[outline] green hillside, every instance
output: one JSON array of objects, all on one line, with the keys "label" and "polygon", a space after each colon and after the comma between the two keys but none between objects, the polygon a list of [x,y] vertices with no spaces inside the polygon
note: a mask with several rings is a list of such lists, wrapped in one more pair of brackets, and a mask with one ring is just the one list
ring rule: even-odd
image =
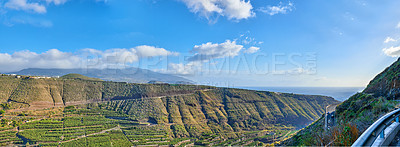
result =
[{"label": "green hillside", "polygon": [[400,91],[399,74],[400,76],[400,60],[398,60],[388,67],[382,72],[375,77],[363,91],[352,96],[347,100],[337,106],[335,114],[336,122],[336,126],[329,130],[324,130],[324,121],[323,117],[298,133],[291,138],[281,143],[284,145],[297,146],[303,145],[310,146],[318,145],[319,146],[329,145],[340,146],[349,146],[374,122],[382,116],[399,106],[398,95]]},{"label": "green hillside", "polygon": [[68,74],[60,77],[62,79],[77,79],[81,80],[96,81],[104,81],[98,78],[93,78],[81,75],[82,74],[78,74],[70,73],[72,74]]},{"label": "green hillside", "polygon": [[[76,137],[81,133],[91,134],[100,131],[107,132],[99,136],[107,138],[116,137],[122,134],[132,144],[156,144],[160,145],[167,144],[193,143],[200,145],[256,145],[261,142],[270,143],[284,138],[300,127],[304,127],[321,116],[326,106],[338,102],[331,97],[311,95],[302,95],[248,90],[195,85],[163,84],[139,84],[120,82],[111,82],[91,80],[77,75],[68,75],[68,77],[44,79],[18,78],[10,76],[0,76],[0,93],[1,109],[6,110],[5,118],[14,123],[3,126],[23,124],[28,125],[34,122],[24,123],[24,120],[37,119],[46,124],[50,123],[56,126],[50,128],[31,125],[26,129],[19,127],[24,131],[16,135],[23,136],[29,140],[22,143],[38,144],[52,144],[56,142],[66,145],[79,144],[80,140],[87,143],[95,135],[71,141],[66,136]],[[112,124],[93,122],[100,127],[88,133],[87,129],[90,125],[81,124],[82,129],[67,131],[72,128],[65,126],[67,120],[72,119],[74,123],[81,122],[85,119],[90,119],[96,117],[103,122],[108,122]],[[60,133],[46,135],[49,130]],[[159,140],[150,141],[145,138],[159,138]],[[72,131],[75,135],[61,135]],[[143,131],[149,132],[143,137]],[[106,130],[120,126],[114,130]],[[45,134],[34,134],[42,132]],[[80,107],[71,107],[73,105]]]}]

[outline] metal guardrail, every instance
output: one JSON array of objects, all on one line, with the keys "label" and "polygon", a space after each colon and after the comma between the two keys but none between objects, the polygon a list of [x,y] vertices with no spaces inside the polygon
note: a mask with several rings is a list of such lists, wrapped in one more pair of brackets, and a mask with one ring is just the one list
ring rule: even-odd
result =
[{"label": "metal guardrail", "polygon": [[352,147],[366,146],[370,146],[373,144],[377,137],[384,137],[384,130],[385,130],[387,126],[391,125],[393,120],[394,121],[399,122],[400,110],[400,108],[399,108],[383,116],[376,121],[352,144]]}]

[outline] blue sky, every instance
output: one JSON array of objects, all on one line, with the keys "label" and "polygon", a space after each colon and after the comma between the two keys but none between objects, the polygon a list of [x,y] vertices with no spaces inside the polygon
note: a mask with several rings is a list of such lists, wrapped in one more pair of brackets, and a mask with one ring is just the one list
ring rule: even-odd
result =
[{"label": "blue sky", "polygon": [[117,0],[2,0],[0,6],[0,72],[10,72],[26,68],[111,68],[138,67],[186,77],[199,83],[222,86],[335,86],[365,86],[377,74],[396,60],[400,52],[400,8],[400,1],[392,0],[383,1],[343,0],[320,1],[306,0],[254,0],[250,1],[236,0],[133,0],[129,1]]}]

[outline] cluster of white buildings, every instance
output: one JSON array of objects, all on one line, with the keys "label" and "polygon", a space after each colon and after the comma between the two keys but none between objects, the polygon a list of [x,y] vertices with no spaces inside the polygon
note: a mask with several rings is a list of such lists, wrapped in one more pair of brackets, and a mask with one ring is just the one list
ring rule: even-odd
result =
[{"label": "cluster of white buildings", "polygon": [[55,78],[59,78],[59,76],[55,76],[51,77],[47,76],[22,76],[15,74],[4,74],[2,75],[11,76],[15,76],[15,78],[21,78],[36,79],[46,79]]},{"label": "cluster of white buildings", "polygon": [[28,78],[33,79],[49,79],[53,77],[49,77],[37,76],[31,76]]}]

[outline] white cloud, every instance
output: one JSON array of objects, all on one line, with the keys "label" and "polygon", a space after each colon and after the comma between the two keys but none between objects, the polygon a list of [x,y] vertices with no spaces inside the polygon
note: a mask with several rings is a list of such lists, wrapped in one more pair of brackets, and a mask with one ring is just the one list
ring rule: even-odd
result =
[{"label": "white cloud", "polygon": [[202,63],[200,62],[190,62],[186,64],[180,63],[170,63],[168,66],[168,73],[177,74],[186,75],[193,74],[200,70]]},{"label": "white cloud", "polygon": [[170,63],[167,70],[162,72],[177,74],[180,74],[185,75],[194,74],[197,72],[201,72],[203,63],[208,62],[213,59],[216,59],[228,57],[234,57],[238,55],[243,48],[243,45],[238,44],[234,41],[226,40],[225,42],[221,43],[213,43],[209,42],[204,44],[199,45],[195,45],[191,51],[194,55],[188,58],[186,64],[180,63]]},{"label": "white cloud", "polygon": [[250,47],[246,50],[245,49],[244,53],[249,53],[249,54],[257,52],[257,51],[261,48],[252,46]]},{"label": "white cloud", "polygon": [[167,50],[163,48],[158,48],[153,46],[141,45],[143,46],[138,46],[135,48],[137,52],[139,55],[140,56],[144,57],[161,56],[173,55],[175,56],[179,54],[175,52],[173,52],[167,51]]},{"label": "white cloud", "polygon": [[45,52],[41,53],[32,52],[27,50],[23,51],[14,52],[13,54],[4,53],[0,53],[0,72],[11,72],[16,71],[27,68],[85,68],[83,67],[92,68],[106,68],[110,66],[110,65],[114,68],[121,68],[125,67],[129,64],[137,61],[142,58],[158,56],[177,55],[177,53],[172,52],[168,51],[163,48],[157,48],[152,46],[148,46],[144,45],[128,49],[111,49],[103,51],[94,49],[83,49],[76,53],[67,52],[63,52],[56,49],[51,49]]},{"label": "white cloud", "polygon": [[47,12],[46,7],[46,3],[47,5],[52,4],[57,5],[61,5],[67,2],[69,0],[41,0],[37,1],[19,0],[10,0],[4,4],[4,7],[9,9],[26,11],[31,12],[37,13],[41,13],[42,14]]},{"label": "white cloud", "polygon": [[182,0],[187,6],[190,10],[191,12],[196,13],[201,13],[199,14],[205,17],[208,18],[214,13],[222,13],[223,10],[217,6],[216,1],[217,0]]},{"label": "white cloud", "polygon": [[396,27],[396,28],[400,28],[400,22],[399,22]]},{"label": "white cloud", "polygon": [[221,2],[223,6],[224,8],[225,6],[224,13],[226,16],[227,14],[228,19],[234,19],[238,20],[243,19],[247,19],[247,18],[255,16],[255,13],[253,12],[252,11],[253,8],[249,1],[239,0],[222,0]]},{"label": "white cloud", "polygon": [[208,61],[211,59],[215,58],[232,57],[237,56],[242,49],[243,49],[243,45],[239,45],[235,43],[237,42],[235,41],[226,40],[225,42],[219,44],[217,43],[213,43],[209,42],[205,44],[199,45],[195,45],[192,50],[191,52],[195,52],[195,55],[189,58],[188,60],[191,61]]},{"label": "white cloud", "polygon": [[381,50],[388,56],[395,57],[399,57],[400,55],[400,46],[395,47],[393,46],[389,48],[385,48]]},{"label": "white cloud", "polygon": [[73,68],[81,64],[81,58],[78,56],[71,53],[62,52],[56,49],[52,49],[40,54],[34,52],[28,51],[22,51],[16,52],[10,55],[11,54],[4,53],[0,53],[0,66],[1,72],[10,72],[20,70],[26,68]]},{"label": "white cloud", "polygon": [[394,42],[398,41],[390,37],[387,37],[384,42],[385,43]]},{"label": "white cloud", "polygon": [[66,0],[47,0],[45,1],[49,4],[50,3],[54,3],[54,5],[60,5],[65,3],[66,2],[68,1]]},{"label": "white cloud", "polygon": [[28,3],[27,0],[10,0],[6,3],[5,3],[4,7],[11,9],[27,11],[38,13],[46,13],[46,7],[43,5],[36,2],[34,2]]},{"label": "white cloud", "polygon": [[90,66],[94,66],[96,68],[105,68],[110,65],[115,66],[122,67],[126,66],[131,63],[136,62],[140,59],[142,58],[160,56],[167,56],[169,55],[174,56],[178,55],[178,53],[167,51],[166,49],[162,48],[152,47],[154,46],[141,45],[143,46],[139,46],[132,48],[128,49],[124,48],[118,48],[102,51],[94,49],[83,49],[82,51],[84,56],[82,57],[86,58],[88,63],[84,63]]},{"label": "white cloud", "polygon": [[239,0],[182,0],[180,1],[184,2],[191,12],[196,13],[200,15],[209,19],[214,16],[225,16],[230,20],[232,19],[237,20],[246,19],[255,16],[255,13],[252,11],[253,7],[250,2],[251,1]]},{"label": "white cloud", "polygon": [[280,1],[279,5],[275,6],[271,6],[263,7],[259,8],[258,11],[268,14],[272,16],[280,13],[282,14],[286,14],[291,11],[295,8],[293,3],[291,2],[290,1],[287,5],[283,5],[282,1],[281,3]]}]

